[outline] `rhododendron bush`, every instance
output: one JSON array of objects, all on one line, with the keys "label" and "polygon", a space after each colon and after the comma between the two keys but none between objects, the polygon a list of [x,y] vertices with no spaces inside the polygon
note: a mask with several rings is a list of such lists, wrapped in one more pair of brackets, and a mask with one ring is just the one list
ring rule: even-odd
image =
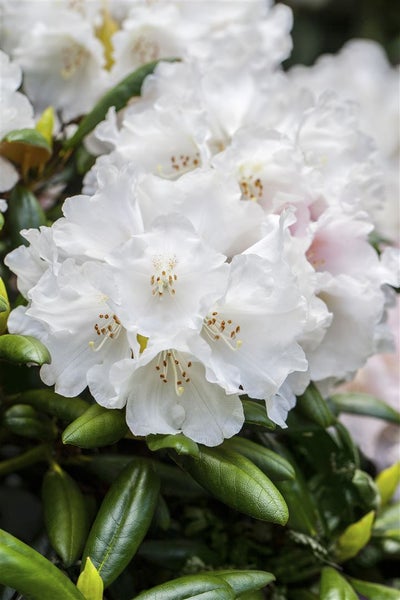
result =
[{"label": "rhododendron bush", "polygon": [[[3,379],[0,389],[0,579],[2,599],[73,600],[272,599],[399,598],[394,566],[400,555],[398,485],[400,478],[396,359],[396,293],[400,286],[398,239],[398,197],[399,120],[398,74],[376,42],[352,39],[337,55],[324,55],[312,66],[282,67],[291,52],[291,8],[264,0],[108,0],[1,0],[0,180],[1,202],[0,359]],[[375,441],[379,431],[390,441]]]}]

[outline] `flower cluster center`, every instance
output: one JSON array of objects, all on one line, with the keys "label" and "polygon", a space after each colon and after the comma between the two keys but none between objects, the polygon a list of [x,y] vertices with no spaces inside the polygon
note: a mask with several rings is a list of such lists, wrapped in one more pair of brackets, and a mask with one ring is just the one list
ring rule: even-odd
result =
[{"label": "flower cluster center", "polygon": [[166,292],[171,296],[175,295],[176,291],[174,286],[178,278],[177,274],[175,272],[177,261],[175,256],[165,259],[160,256],[153,256],[153,265],[155,272],[151,275],[150,282],[152,290],[152,295],[162,298]]},{"label": "flower cluster center", "polygon": [[61,76],[66,80],[71,78],[80,67],[83,62],[87,59],[88,55],[87,50],[78,44],[72,42],[69,46],[65,46],[61,51],[61,63],[62,61]]},{"label": "flower cluster center", "polygon": [[263,183],[259,177],[255,178],[252,174],[248,176],[244,176],[240,179],[239,184],[244,198],[248,200],[257,201],[261,199],[263,195]]}]

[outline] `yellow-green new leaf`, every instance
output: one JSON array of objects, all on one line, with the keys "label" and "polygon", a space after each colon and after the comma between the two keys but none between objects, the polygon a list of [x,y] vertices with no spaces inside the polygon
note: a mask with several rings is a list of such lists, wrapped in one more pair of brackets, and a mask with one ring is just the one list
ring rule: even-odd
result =
[{"label": "yellow-green new leaf", "polygon": [[337,543],[336,556],[337,560],[341,562],[345,561],[357,555],[360,551],[370,540],[375,515],[375,511],[371,511],[358,521],[350,525],[339,538]]},{"label": "yellow-green new leaf", "polygon": [[381,501],[381,505],[384,506],[388,503],[393,496],[400,482],[400,461],[390,467],[380,472],[376,478],[375,482],[378,488],[380,495]]},{"label": "yellow-green new leaf", "polygon": [[320,586],[320,600],[358,600],[358,597],[356,593],[349,583],[334,569],[330,567],[324,567],[322,571]]},{"label": "yellow-green new leaf", "polygon": [[369,600],[400,600],[400,590],[393,589],[383,585],[372,583],[356,579],[351,578],[350,581],[355,590],[364,597]]},{"label": "yellow-green new leaf", "polygon": [[51,149],[52,146],[52,141],[54,126],[55,118],[54,107],[50,106],[45,109],[36,124],[35,129],[41,134],[48,144]]},{"label": "yellow-green new leaf", "polygon": [[104,585],[101,577],[89,557],[86,560],[85,566],[78,579],[77,583],[77,587],[84,596],[86,600],[102,600],[103,598]]},{"label": "yellow-green new leaf", "polygon": [[0,276],[0,335],[3,334],[6,329],[8,316],[9,316],[10,308],[7,292],[3,281]]}]

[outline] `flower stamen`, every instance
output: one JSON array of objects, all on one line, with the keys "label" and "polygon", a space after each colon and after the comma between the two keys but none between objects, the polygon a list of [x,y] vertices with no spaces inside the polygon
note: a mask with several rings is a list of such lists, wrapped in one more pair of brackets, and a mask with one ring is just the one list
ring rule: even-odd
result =
[{"label": "flower stamen", "polygon": [[240,333],[240,326],[233,324],[231,319],[226,320],[219,317],[217,311],[215,311],[210,315],[206,316],[203,322],[203,331],[211,341],[216,341],[221,340],[232,350],[237,350],[242,344],[242,340],[236,339],[238,334]]},{"label": "flower stamen", "polygon": [[168,383],[168,371],[172,372],[175,392],[177,396],[181,396],[185,390],[184,383],[190,383],[190,377],[188,377],[187,369],[188,369],[192,366],[192,362],[190,361],[186,364],[186,368],[183,367],[183,363],[179,356],[177,351],[170,349],[169,350],[165,350],[159,353],[157,363],[155,367],[156,371],[159,372],[159,377],[164,383]]},{"label": "flower stamen", "polygon": [[89,345],[94,352],[98,352],[104,345],[108,339],[117,339],[122,329],[121,323],[117,316],[114,314],[110,316],[108,313],[100,313],[98,316],[100,321],[100,325],[97,321],[94,326],[94,329],[98,337],[104,336],[97,346],[94,341],[90,341]]},{"label": "flower stamen", "polygon": [[174,296],[176,292],[174,285],[178,278],[174,270],[177,263],[175,256],[166,260],[159,256],[155,256],[153,259],[153,265],[155,269],[155,273],[150,277],[150,282],[152,289],[152,295],[162,298],[166,291],[170,296]]}]

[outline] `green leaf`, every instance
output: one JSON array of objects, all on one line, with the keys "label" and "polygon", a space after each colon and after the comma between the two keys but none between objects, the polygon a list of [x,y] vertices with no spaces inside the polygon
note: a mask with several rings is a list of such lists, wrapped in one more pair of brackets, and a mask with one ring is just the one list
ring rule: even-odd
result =
[{"label": "green leaf", "polygon": [[146,442],[150,450],[155,451],[162,449],[171,448],[175,450],[180,455],[189,455],[195,457],[199,457],[199,448],[197,444],[182,434],[172,435],[167,435],[155,434],[146,436]]},{"label": "green leaf", "polygon": [[42,444],[24,452],[12,458],[0,462],[0,477],[2,477],[9,474],[28,467],[39,462],[47,462],[50,455],[50,449],[48,444]]},{"label": "green leaf", "polygon": [[46,474],[43,480],[42,493],[44,513],[44,519],[47,531],[51,544],[61,558],[65,566],[69,567],[80,557],[87,535],[89,528],[88,516],[84,498],[76,482],[64,471],[58,465],[54,465]]},{"label": "green leaf", "polygon": [[205,600],[235,600],[235,594],[233,590],[223,579],[205,573],[203,574],[191,575],[172,580],[141,593],[133,599],[136,600],[188,600],[192,599]]},{"label": "green leaf", "polygon": [[46,217],[38,201],[32,192],[22,185],[17,185],[12,191],[8,205],[7,218],[7,226],[10,233],[11,241],[14,247],[22,244],[29,245],[28,241],[19,234],[22,229],[36,228],[46,224]]},{"label": "green leaf", "polygon": [[357,594],[355,592],[348,582],[334,569],[330,567],[324,567],[322,571],[320,587],[320,600],[358,600]]},{"label": "green leaf", "polygon": [[303,395],[298,398],[297,403],[297,408],[302,414],[321,427],[326,428],[334,424],[336,420],[335,416],[331,411],[326,401],[322,397],[315,385],[311,383]]},{"label": "green leaf", "polygon": [[275,576],[269,572],[252,570],[220,570],[214,571],[207,572],[209,575],[217,577],[224,580],[233,590],[236,596],[249,592],[260,590],[275,580]]},{"label": "green leaf", "polygon": [[268,418],[265,405],[262,405],[256,402],[247,399],[243,399],[242,401],[246,423],[253,424],[265,427],[273,431],[276,427],[276,424]]},{"label": "green leaf", "polygon": [[24,128],[26,129],[13,130],[6,135],[0,143],[0,155],[8,159],[17,164],[21,165],[24,174],[32,167],[38,167],[47,162],[51,155],[51,147],[46,139],[40,132],[35,129]]},{"label": "green leaf", "polygon": [[25,595],[31,600],[85,600],[80,592],[67,577],[48,560],[27,545],[5,531],[0,530],[0,584],[10,587]]},{"label": "green leaf", "polygon": [[[113,105],[117,112],[126,105],[130,98],[140,95],[143,82],[146,77],[153,72],[159,61],[154,61],[144,65],[129,75],[113,88],[106,93],[97,103],[93,109],[82,120],[75,134],[64,143],[64,149],[67,150],[73,148],[79,144],[83,139],[87,135],[94,129],[96,125],[104,119],[108,110]],[[167,61],[172,59],[163,59]]]},{"label": "green leaf", "polygon": [[374,524],[374,528],[382,530],[390,529],[394,529],[399,526],[400,504],[400,500],[395,503],[384,506],[383,510],[379,512],[379,514]]},{"label": "green leaf", "polygon": [[387,587],[383,585],[372,583],[356,579],[350,578],[350,582],[356,591],[367,599],[370,600],[400,600],[400,590]]},{"label": "green leaf", "polygon": [[108,409],[96,404],[94,404],[68,426],[64,431],[62,437],[62,443],[77,446],[83,448],[93,448],[100,447],[112,444],[120,440],[127,433],[128,429],[126,424],[124,411],[113,409]]},{"label": "green leaf", "polygon": [[193,459],[189,457],[177,457],[176,461],[199,483],[219,500],[237,510],[254,518],[283,525],[287,522],[288,514],[286,503],[278,490],[270,480],[251,461],[237,453],[221,448],[212,448],[202,447],[199,459]]},{"label": "green leaf", "polygon": [[85,566],[78,579],[77,583],[77,587],[82,593],[86,600],[102,600],[104,587],[103,580],[94,566],[89,557],[87,557]]},{"label": "green leaf", "polygon": [[81,416],[90,406],[86,401],[78,397],[74,398],[69,398],[58,394],[48,389],[37,389],[23,392],[12,397],[12,401],[29,405],[35,408],[39,411],[53,416],[63,421],[70,422]]},{"label": "green leaf", "polygon": [[380,472],[376,478],[376,484],[378,488],[381,500],[381,505],[384,506],[390,501],[394,494],[400,482],[400,461],[390,467]]},{"label": "green leaf", "polygon": [[5,334],[0,337],[0,359],[19,364],[34,365],[41,365],[51,363],[51,358],[49,353],[45,346],[38,340],[33,337],[11,334]]},{"label": "green leaf", "polygon": [[91,529],[83,554],[83,564],[88,555],[102,578],[106,587],[112,583],[125,568],[135,554],[149,527],[157,504],[159,488],[159,481],[154,471],[148,464],[135,462],[124,469],[112,485],[105,497]]},{"label": "green leaf", "polygon": [[52,422],[49,418],[39,414],[34,408],[28,405],[21,404],[17,404],[8,409],[4,414],[3,421],[8,430],[17,435],[30,438],[42,440],[50,440],[56,438],[57,430]]},{"label": "green leaf", "polygon": [[400,412],[397,411],[383,401],[371,395],[362,393],[334,394],[330,399],[337,411],[351,414],[355,414],[374,417],[398,424],[400,424]]},{"label": "green leaf", "polygon": [[295,478],[295,471],[291,464],[284,458],[277,453],[252,441],[241,437],[236,436],[224,442],[223,447],[237,452],[250,460],[264,473],[274,481],[279,481]]},{"label": "green leaf", "polygon": [[336,553],[337,559],[341,562],[345,561],[357,555],[360,551],[369,541],[371,536],[375,513],[374,511],[371,511],[358,521],[348,526],[342,535],[338,538]]}]

